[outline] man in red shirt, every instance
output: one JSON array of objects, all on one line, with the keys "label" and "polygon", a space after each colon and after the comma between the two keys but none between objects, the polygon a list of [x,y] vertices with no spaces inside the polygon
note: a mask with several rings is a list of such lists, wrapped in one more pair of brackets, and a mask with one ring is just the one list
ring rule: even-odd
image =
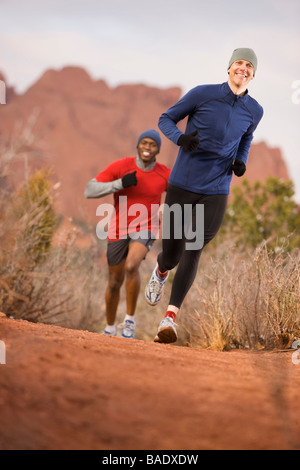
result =
[{"label": "man in red shirt", "polygon": [[84,193],[87,198],[100,198],[109,194],[114,194],[114,209],[109,226],[107,253],[109,276],[108,284],[106,290],[106,314],[107,324],[103,333],[108,335],[117,336],[116,316],[120,297],[120,290],[126,277],[126,289],[127,311],[122,328],[122,336],[128,338],[134,338],[136,325],[134,317],[140,288],[140,281],[139,268],[158,235],[159,228],[158,213],[162,193],[166,191],[171,170],[156,161],[161,145],[161,138],[157,131],[151,129],[144,132],[139,136],[137,144],[137,155],[118,160],[111,164],[88,183]]}]

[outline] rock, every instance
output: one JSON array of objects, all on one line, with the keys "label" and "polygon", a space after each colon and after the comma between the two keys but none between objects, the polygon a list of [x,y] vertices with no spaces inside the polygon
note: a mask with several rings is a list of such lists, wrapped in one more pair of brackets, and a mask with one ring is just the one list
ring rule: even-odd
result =
[{"label": "rock", "polygon": [[[60,70],[47,70],[36,83],[21,95],[11,94],[7,105],[1,107],[1,125],[0,138],[21,132],[30,120],[35,140],[26,146],[29,166],[32,170],[46,166],[53,169],[53,182],[61,181],[61,186],[57,192],[57,211],[66,217],[72,217],[96,223],[96,209],[100,200],[86,200],[83,194],[86,183],[114,160],[136,154],[137,136],[147,128],[157,128],[157,122],[160,115],[180,98],[181,92],[180,88],[161,89],[140,84],[119,86],[111,89],[103,80],[93,80],[84,69],[77,67],[65,67]],[[270,175],[288,179],[289,175],[280,149],[268,147],[265,143],[252,144],[247,171],[247,178],[252,182],[256,180],[264,181]],[[170,167],[174,164],[179,148],[162,135],[162,148],[158,160]],[[11,174],[11,183],[19,184],[24,178],[26,163],[23,152],[22,158],[15,162]],[[241,184],[242,179],[233,177],[233,185]],[[179,125],[184,131],[184,122]]]}]

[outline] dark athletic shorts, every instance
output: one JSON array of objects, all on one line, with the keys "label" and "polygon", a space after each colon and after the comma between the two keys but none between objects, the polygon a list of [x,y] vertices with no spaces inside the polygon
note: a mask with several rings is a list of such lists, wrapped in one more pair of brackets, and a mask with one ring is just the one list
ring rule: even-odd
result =
[{"label": "dark athletic shorts", "polygon": [[140,243],[146,247],[149,252],[155,240],[150,232],[146,233],[144,232],[139,233],[135,234],[134,238],[129,236],[125,239],[114,241],[108,241],[107,250],[107,260],[109,266],[115,266],[121,263],[127,256],[129,251],[129,247],[131,243],[136,242]]}]

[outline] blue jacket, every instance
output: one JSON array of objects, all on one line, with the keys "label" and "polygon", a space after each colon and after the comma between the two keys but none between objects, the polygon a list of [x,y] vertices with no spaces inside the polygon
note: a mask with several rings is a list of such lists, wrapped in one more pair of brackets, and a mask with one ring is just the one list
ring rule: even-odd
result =
[{"label": "blue jacket", "polygon": [[232,177],[231,165],[237,157],[247,163],[249,150],[253,137],[253,133],[262,117],[264,109],[247,93],[243,96],[234,95],[227,82],[221,84],[197,86],[191,90],[159,118],[158,125],[163,134],[176,144],[182,133],[178,128],[176,124],[188,116],[185,134],[189,134],[199,129],[200,144],[195,152],[187,152],[181,146],[168,183],[183,189],[201,194],[229,194]]}]

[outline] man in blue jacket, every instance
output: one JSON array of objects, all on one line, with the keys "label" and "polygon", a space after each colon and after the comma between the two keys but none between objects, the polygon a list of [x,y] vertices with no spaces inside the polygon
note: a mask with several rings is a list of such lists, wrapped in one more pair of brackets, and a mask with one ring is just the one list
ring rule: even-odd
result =
[{"label": "man in blue jacket", "polygon": [[[228,81],[220,84],[198,86],[189,91],[181,100],[160,116],[159,128],[168,138],[180,147],[177,159],[171,174],[165,204],[171,207],[180,206],[182,215],[181,223],[184,227],[184,209],[187,204],[192,208],[192,227],[197,225],[197,206],[204,205],[204,226],[199,228],[204,232],[204,245],[197,249],[188,249],[186,238],[176,236],[178,217],[169,228],[170,237],[163,237],[162,251],[158,256],[157,265],[146,288],[146,299],[150,305],[156,305],[160,300],[170,270],[178,266],[173,282],[170,301],[165,318],[160,323],[155,341],[166,343],[176,342],[177,338],[175,319],[184,299],[192,285],[196,276],[199,261],[203,247],[213,239],[221,226],[225,213],[233,173],[240,178],[245,172],[249,151],[254,132],[263,115],[263,109],[248,93],[247,87],[255,75],[257,68],[257,57],[253,50],[248,48],[240,48],[234,50],[228,65]],[[179,130],[176,123],[188,117],[185,134]],[[170,220],[164,219],[162,223],[170,225]],[[171,211],[165,211],[169,215]]]}]

